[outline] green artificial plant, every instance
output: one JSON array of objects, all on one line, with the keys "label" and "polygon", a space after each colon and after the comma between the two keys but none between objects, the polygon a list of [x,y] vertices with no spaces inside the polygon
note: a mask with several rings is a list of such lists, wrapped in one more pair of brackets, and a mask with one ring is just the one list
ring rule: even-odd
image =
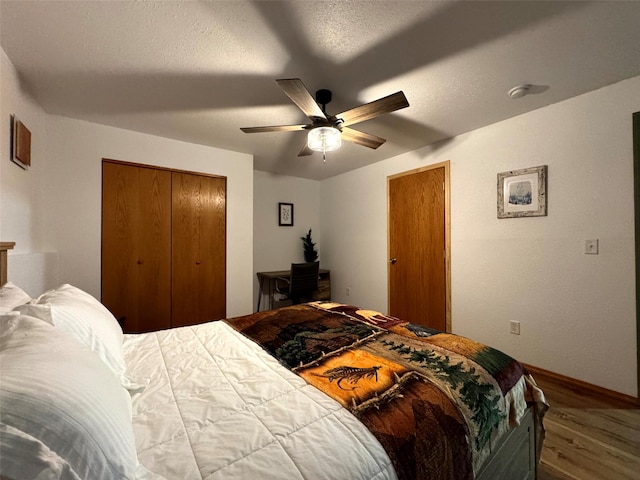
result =
[{"label": "green artificial plant", "polygon": [[318,253],[315,248],[315,244],[312,240],[311,233],[311,228],[308,232],[305,237],[300,237],[303,242],[304,253],[304,257],[306,262],[315,262],[318,257]]}]

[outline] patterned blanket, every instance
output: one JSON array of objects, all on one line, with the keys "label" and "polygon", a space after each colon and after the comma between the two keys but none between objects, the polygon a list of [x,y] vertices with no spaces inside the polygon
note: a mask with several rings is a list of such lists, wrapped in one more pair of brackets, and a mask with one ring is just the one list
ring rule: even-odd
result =
[{"label": "patterned blanket", "polygon": [[473,479],[498,438],[520,419],[526,408],[525,393],[526,387],[522,366],[511,357],[495,349],[459,336],[442,333],[375,312],[343,304],[316,302],[229,319],[227,323],[260,345],[284,365],[339,402],[369,428],[390,455],[400,479]]}]

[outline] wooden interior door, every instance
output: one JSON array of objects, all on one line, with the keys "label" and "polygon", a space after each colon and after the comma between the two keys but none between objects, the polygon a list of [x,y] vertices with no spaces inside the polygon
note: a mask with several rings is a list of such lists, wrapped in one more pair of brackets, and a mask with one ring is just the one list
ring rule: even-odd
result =
[{"label": "wooden interior door", "polygon": [[210,320],[225,318],[226,314],[226,178],[184,173],[172,172],[172,326],[190,325]]},{"label": "wooden interior door", "polygon": [[151,331],[170,327],[171,241],[171,173],[167,171],[103,161],[102,222],[102,302],[122,322],[125,332],[132,333]]},{"label": "wooden interior door", "polygon": [[388,183],[389,273],[389,314],[407,321],[443,331],[447,331],[447,267],[445,185],[445,167],[441,166],[389,177]]}]

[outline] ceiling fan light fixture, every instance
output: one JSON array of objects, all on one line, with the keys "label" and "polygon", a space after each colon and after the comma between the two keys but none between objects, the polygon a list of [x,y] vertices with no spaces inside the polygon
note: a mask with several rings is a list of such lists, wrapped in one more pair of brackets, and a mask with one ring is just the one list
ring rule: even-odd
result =
[{"label": "ceiling fan light fixture", "polygon": [[334,127],[326,126],[322,126],[311,129],[308,134],[307,145],[311,150],[321,152],[323,153],[336,150],[341,147],[341,131]]}]

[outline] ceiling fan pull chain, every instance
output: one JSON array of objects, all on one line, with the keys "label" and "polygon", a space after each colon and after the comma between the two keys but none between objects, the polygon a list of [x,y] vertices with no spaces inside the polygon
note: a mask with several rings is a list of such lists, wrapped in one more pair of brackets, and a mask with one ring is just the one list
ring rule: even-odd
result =
[{"label": "ceiling fan pull chain", "polygon": [[326,164],[326,153],[327,152],[323,151],[323,163]]}]

